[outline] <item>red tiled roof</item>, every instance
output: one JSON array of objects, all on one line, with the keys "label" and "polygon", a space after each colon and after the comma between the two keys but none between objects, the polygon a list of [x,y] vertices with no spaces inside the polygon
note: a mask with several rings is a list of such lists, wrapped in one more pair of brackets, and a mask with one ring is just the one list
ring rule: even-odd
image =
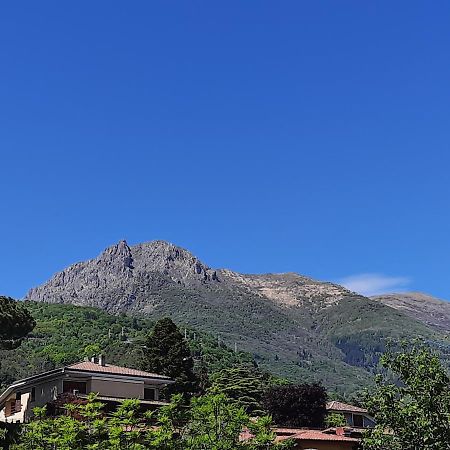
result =
[{"label": "red tiled roof", "polygon": [[326,441],[355,442],[359,442],[359,439],[346,436],[342,435],[326,433],[322,431],[316,430],[304,430],[300,432],[289,436],[281,436],[277,438],[277,441],[281,441],[290,439],[297,440],[309,440]]},{"label": "red tiled roof", "polygon": [[306,428],[288,428],[277,427],[273,430],[277,434],[289,434],[291,435],[299,433],[306,430],[304,429]]},{"label": "red tiled roof", "polygon": [[[297,441],[302,440],[326,441],[351,442],[355,443],[360,441],[358,438],[350,437],[335,431],[331,434],[331,429],[327,431],[308,429],[275,428],[274,431],[276,435],[275,441],[278,442],[284,441],[292,439]],[[240,441],[245,441],[255,437],[248,429],[244,429],[240,435]]]},{"label": "red tiled roof", "polygon": [[354,412],[358,413],[367,414],[368,411],[366,409],[355,406],[341,402],[337,401],[332,401],[327,403],[326,408],[327,410],[345,412]]},{"label": "red tiled roof", "polygon": [[111,374],[129,376],[151,378],[156,378],[166,380],[170,380],[168,377],[154,373],[147,372],[139,370],[129,368],[121,367],[109,364],[102,365],[89,361],[85,361],[68,366],[67,369],[79,371],[86,371],[91,372]]}]

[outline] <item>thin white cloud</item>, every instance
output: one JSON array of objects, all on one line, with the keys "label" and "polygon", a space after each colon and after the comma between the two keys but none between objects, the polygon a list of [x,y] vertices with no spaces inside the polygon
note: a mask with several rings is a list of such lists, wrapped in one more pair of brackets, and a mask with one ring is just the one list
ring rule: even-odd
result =
[{"label": "thin white cloud", "polygon": [[370,296],[383,294],[402,291],[410,284],[411,280],[407,277],[391,276],[375,273],[363,273],[365,274],[360,274],[349,276],[337,281],[341,285],[354,292],[356,292],[365,296]]}]

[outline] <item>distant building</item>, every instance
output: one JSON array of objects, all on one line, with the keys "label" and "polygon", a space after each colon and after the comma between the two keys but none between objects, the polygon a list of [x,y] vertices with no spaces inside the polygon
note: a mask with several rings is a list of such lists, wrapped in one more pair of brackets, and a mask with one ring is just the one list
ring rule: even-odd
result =
[{"label": "distant building", "polygon": [[332,401],[326,404],[326,408],[328,413],[336,413],[341,414],[345,417],[348,427],[357,428],[370,428],[375,426],[375,421],[373,417],[369,415],[368,411],[366,409],[358,407],[348,404],[337,401]]},{"label": "distant building", "polygon": [[290,440],[294,441],[294,448],[300,450],[357,450],[361,439],[353,437],[350,431],[343,428],[336,428],[322,431],[310,429],[301,429],[293,434],[287,434],[277,433],[277,442],[290,439]]},{"label": "distant building", "polygon": [[160,390],[167,385],[174,382],[169,378],[158,374],[107,364],[103,356],[44,373],[15,382],[0,395],[0,422],[27,422],[32,416],[32,408],[41,407],[58,399],[61,395],[70,394],[82,399],[90,393],[98,394],[97,399],[109,406],[115,406],[127,398],[139,399],[142,405],[148,408],[156,407],[166,403],[160,401]]},{"label": "distant building", "polygon": [[[295,450],[356,450],[360,443],[360,434],[354,435],[353,430],[344,428],[331,428],[326,430],[308,429],[301,428],[297,429],[291,428],[282,428],[278,427],[273,429],[276,436],[275,442],[280,442],[288,440],[293,440]],[[243,441],[251,439],[253,436],[249,430],[244,430],[239,439]]]}]

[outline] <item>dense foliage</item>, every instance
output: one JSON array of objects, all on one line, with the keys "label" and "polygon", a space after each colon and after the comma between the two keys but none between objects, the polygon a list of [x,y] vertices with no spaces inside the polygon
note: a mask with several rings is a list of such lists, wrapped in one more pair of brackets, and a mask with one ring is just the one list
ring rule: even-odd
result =
[{"label": "dense foliage", "polygon": [[308,427],[319,428],[323,427],[326,414],[326,404],[327,396],[325,388],[319,384],[301,384],[299,385],[291,385],[273,386],[264,394],[264,406],[277,425],[291,427]]},{"label": "dense foliage", "polygon": [[236,366],[223,369],[215,374],[211,378],[211,386],[210,391],[216,393],[223,393],[228,397],[237,401],[248,414],[259,416],[264,414],[263,408],[261,404],[265,391],[269,384],[269,380],[267,376],[253,366],[243,365]]},{"label": "dense foliage", "polygon": [[[381,359],[381,364],[386,370],[385,375],[377,377],[377,390],[368,397],[366,406],[376,419],[377,425],[365,438],[363,448],[367,450],[443,450],[449,448],[450,438],[450,379],[437,354],[417,343],[409,347],[405,345],[402,352],[387,351]],[[392,373],[397,377],[392,380]]]},{"label": "dense foliage", "polygon": [[328,413],[325,418],[324,422],[326,427],[345,427],[347,424],[347,422],[344,415],[340,413]]},{"label": "dense foliage", "polygon": [[[171,403],[163,407],[156,413],[141,413],[139,402],[135,400],[125,400],[111,416],[106,416],[103,412],[103,405],[92,396],[83,404],[67,404],[65,408],[68,413],[55,417],[48,417],[45,408],[36,408],[35,413],[35,420],[25,426],[17,444],[12,446],[12,450],[143,450],[151,449],[168,450],[265,450],[280,448],[289,448],[290,444],[286,443],[282,446],[274,443],[275,436],[272,432],[270,419],[266,417],[252,422],[242,408],[231,402],[224,395],[208,396],[193,399],[189,407],[183,406],[180,395],[175,395]],[[242,431],[247,428],[251,433],[246,440],[240,439]]]},{"label": "dense foliage", "polygon": [[163,318],[157,322],[150,334],[147,337],[144,349],[144,357],[142,361],[142,369],[147,371],[164,375],[173,379],[176,382],[165,389],[168,395],[176,393],[190,397],[199,392],[199,379],[194,372],[194,362],[190,350],[186,341],[183,337],[178,328],[170,318]]},{"label": "dense foliage", "polygon": [[9,297],[0,296],[0,349],[12,349],[18,347],[26,335],[31,332],[35,325],[34,320],[28,310],[24,307],[23,303],[18,302]]}]

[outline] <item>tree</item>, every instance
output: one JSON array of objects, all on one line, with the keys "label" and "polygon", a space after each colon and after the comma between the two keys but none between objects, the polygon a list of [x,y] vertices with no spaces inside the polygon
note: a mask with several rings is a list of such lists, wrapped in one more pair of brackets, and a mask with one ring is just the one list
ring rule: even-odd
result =
[{"label": "tree", "polygon": [[[192,399],[188,417],[188,422],[182,433],[181,440],[181,448],[187,450],[257,450],[261,449],[267,450],[279,448],[290,448],[291,443],[287,442],[283,445],[275,443],[275,435],[272,429],[272,423],[270,417],[262,417],[253,422],[244,409],[223,394],[208,395]],[[248,430],[247,438],[242,440],[242,434],[243,430]]]},{"label": "tree", "polygon": [[269,414],[271,414],[275,423],[280,426],[301,427],[322,427],[324,423],[324,419],[326,415],[326,406],[327,396],[325,388],[320,384],[302,384],[298,385],[284,385],[271,387],[265,394],[263,403]]},{"label": "tree", "polygon": [[0,349],[5,350],[13,349],[17,347],[21,344],[22,340],[28,333],[32,331],[35,325],[35,321],[22,303],[15,301],[9,297],[0,296]]},{"label": "tree", "polygon": [[253,367],[245,365],[240,365],[233,367],[224,369],[220,371],[212,376],[212,384],[209,390],[212,393],[224,393],[228,398],[236,400],[244,409],[248,414],[257,415],[264,415],[264,411],[261,405],[263,395],[267,385],[264,375],[260,371]]},{"label": "tree", "polygon": [[243,408],[229,401],[224,394],[219,394],[192,399],[189,423],[183,439],[186,445],[186,449],[196,450],[213,448],[217,450],[235,448],[239,446],[239,436],[248,421],[248,417]]},{"label": "tree", "polygon": [[366,405],[369,411],[375,418],[377,424],[374,429],[369,432],[363,441],[363,449],[368,450],[441,450],[449,448],[450,436],[450,380],[447,372],[441,363],[438,355],[419,343],[415,343],[410,346],[404,344],[400,352],[395,352],[390,349],[380,358],[381,365],[385,370],[384,374],[376,377],[376,391],[367,396]]},{"label": "tree", "polygon": [[[275,444],[275,439],[270,418],[265,417],[253,422],[243,409],[223,395],[195,397],[187,408],[181,393],[172,397],[172,403],[162,407],[157,413],[141,413],[139,400],[125,400],[109,418],[103,411],[104,405],[91,396],[83,403],[70,403],[65,405],[65,413],[56,417],[49,417],[45,408],[36,408],[34,420],[24,426],[16,444],[11,447],[12,450],[201,450],[271,450],[290,447],[289,441],[283,445]],[[249,432],[246,440],[241,439],[242,433],[246,428]]]},{"label": "tree", "polygon": [[144,352],[143,369],[152,372],[167,376],[175,380],[174,385],[169,385],[166,389],[167,394],[171,395],[175,393],[180,393],[187,397],[189,397],[198,391],[198,380],[194,372],[194,363],[187,344],[177,327],[170,318],[163,318],[157,322],[153,330],[147,337]]},{"label": "tree", "polygon": [[343,427],[347,425],[347,423],[344,415],[340,413],[331,413],[327,414],[324,421],[326,426],[329,427]]},{"label": "tree", "polygon": [[140,404],[138,400],[133,399],[124,400],[124,401],[113,414],[111,419],[107,422],[108,428],[108,433],[109,437],[108,444],[109,444],[108,449],[113,450],[145,450],[142,428],[143,418],[139,410]]},{"label": "tree", "polygon": [[100,355],[102,350],[101,349],[100,345],[96,344],[89,344],[84,348],[83,353],[83,357],[86,358],[91,359],[92,357]]},{"label": "tree", "polygon": [[4,448],[4,443],[6,446],[7,430],[5,429],[0,428],[0,448]]}]

